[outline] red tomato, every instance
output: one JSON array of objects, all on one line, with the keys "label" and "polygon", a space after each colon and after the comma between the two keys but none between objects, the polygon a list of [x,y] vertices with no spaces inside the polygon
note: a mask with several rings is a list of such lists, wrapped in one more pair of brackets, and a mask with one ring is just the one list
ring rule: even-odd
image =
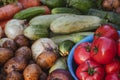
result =
[{"label": "red tomato", "polygon": [[116,42],[112,39],[105,37],[101,37],[93,41],[91,48],[91,55],[90,53],[91,58],[92,58],[96,61],[101,64],[107,64],[111,62],[116,55],[117,53],[117,46]]},{"label": "red tomato", "polygon": [[112,59],[114,60],[110,63],[106,65],[105,66],[106,72],[107,74],[114,73],[116,72],[116,74],[119,70],[120,72],[120,61],[116,59]]},{"label": "red tomato", "polygon": [[96,39],[103,36],[111,38],[115,40],[118,40],[119,36],[119,35],[116,29],[111,25],[107,24],[104,24],[102,25],[98,28],[97,29],[94,34],[94,39]]},{"label": "red tomato", "polygon": [[82,63],[91,57],[90,56],[91,43],[87,42],[85,42],[80,44],[75,48],[74,55],[74,59],[77,64],[81,64]]},{"label": "red tomato", "polygon": [[120,74],[114,73],[110,74],[107,74],[105,80],[120,80]]},{"label": "red tomato", "polygon": [[118,55],[120,58],[120,37],[118,40]]},{"label": "red tomato", "polygon": [[103,68],[100,64],[99,64],[96,62],[92,60],[88,60],[86,61],[82,64],[77,67],[76,72],[76,76],[77,76],[79,80],[104,80],[105,72],[104,66]]}]

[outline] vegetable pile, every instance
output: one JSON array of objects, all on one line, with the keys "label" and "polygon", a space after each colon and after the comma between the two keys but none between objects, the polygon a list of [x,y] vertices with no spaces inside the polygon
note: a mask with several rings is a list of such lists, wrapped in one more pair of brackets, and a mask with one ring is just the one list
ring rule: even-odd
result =
[{"label": "vegetable pile", "polygon": [[75,72],[76,72],[76,76],[77,76],[79,80],[119,80],[120,78],[119,76],[120,72],[120,62],[119,57],[120,57],[119,53],[120,54],[119,50],[120,46],[120,38],[118,33],[117,30],[110,25],[106,24],[99,26],[99,28],[97,28],[97,29],[94,33],[94,38],[92,42],[93,43],[88,42],[84,42],[79,44],[75,49],[74,54],[74,58],[75,62],[78,66]]},{"label": "vegetable pile", "polygon": [[[105,79],[105,76],[108,75],[108,77],[115,76],[117,75],[116,70],[118,73],[119,63],[120,49],[115,45],[120,43],[119,37],[117,31],[120,30],[120,12],[119,8],[120,8],[119,0],[62,0],[0,0],[0,80],[73,80],[73,79],[68,69],[68,66],[66,61],[72,47],[78,42],[90,34],[94,34],[95,41],[92,43],[84,43],[80,45],[75,53],[76,55],[74,56],[77,64],[85,64],[80,68],[84,68],[84,65],[90,67],[89,72],[91,80],[93,73],[96,73],[96,78],[98,75],[98,73],[94,72],[93,66],[97,71],[98,69],[101,79],[96,80],[102,80]],[[97,54],[98,49],[97,46],[98,45],[104,45],[106,46],[101,51],[105,51],[106,48],[109,49],[103,57],[100,51]],[[78,69],[77,72],[78,78],[81,79],[80,74],[81,69]],[[113,69],[113,64],[117,65],[116,66],[114,71],[110,71],[109,66]],[[98,39],[101,36],[105,36],[107,37]],[[102,68],[106,65],[106,71]],[[87,60],[92,57],[93,60]],[[106,73],[111,73],[115,73],[109,75]],[[88,79],[82,78],[82,80],[86,80]],[[76,53],[80,51],[80,54]],[[86,72],[86,68],[84,72]],[[85,48],[82,47],[87,47]]]}]

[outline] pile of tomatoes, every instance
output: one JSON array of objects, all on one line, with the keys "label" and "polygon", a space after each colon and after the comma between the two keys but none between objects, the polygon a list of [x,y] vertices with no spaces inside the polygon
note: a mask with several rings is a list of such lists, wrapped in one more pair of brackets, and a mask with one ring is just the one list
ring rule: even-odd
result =
[{"label": "pile of tomatoes", "polygon": [[104,24],[100,26],[94,33],[93,39],[92,43],[88,42],[85,42],[81,43],[75,48],[74,53],[74,59],[76,63],[78,66],[75,72],[76,72],[76,76],[77,76],[79,80],[120,80],[120,38],[117,30],[111,25],[107,24]]}]

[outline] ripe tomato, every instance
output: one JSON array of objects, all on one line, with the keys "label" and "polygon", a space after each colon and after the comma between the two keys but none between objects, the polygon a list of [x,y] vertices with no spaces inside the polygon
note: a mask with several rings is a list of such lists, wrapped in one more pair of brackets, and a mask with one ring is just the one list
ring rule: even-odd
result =
[{"label": "ripe tomato", "polygon": [[103,36],[111,38],[115,40],[118,40],[119,36],[119,35],[116,29],[111,25],[107,24],[104,24],[102,25],[98,28],[97,29],[94,34],[94,39],[96,39]]},{"label": "ripe tomato", "polygon": [[103,68],[100,64],[99,64],[96,62],[92,60],[88,60],[86,61],[82,64],[77,67],[76,72],[76,76],[77,76],[79,80],[104,80],[105,72],[104,66]]},{"label": "ripe tomato", "polygon": [[116,73],[111,73],[113,74],[107,74],[105,78],[105,80],[120,80],[120,74]]},{"label": "ripe tomato", "polygon": [[92,42],[91,51],[91,55],[90,53],[91,58],[92,58],[96,61],[101,64],[107,64],[111,62],[116,55],[117,53],[117,46],[116,42],[112,39],[105,37],[101,37],[97,39]]},{"label": "ripe tomato", "polygon": [[91,43],[87,42],[85,42],[80,44],[75,48],[74,55],[74,59],[77,64],[81,64],[82,63],[91,57],[90,56]]},{"label": "ripe tomato", "polygon": [[110,63],[106,65],[105,64],[105,69],[107,74],[114,73],[116,72],[117,74],[120,70],[120,61],[119,60],[115,58],[116,59],[112,59],[114,60]]},{"label": "ripe tomato", "polygon": [[120,58],[120,39],[119,37],[117,45],[118,43],[117,47],[118,45],[118,55]]}]

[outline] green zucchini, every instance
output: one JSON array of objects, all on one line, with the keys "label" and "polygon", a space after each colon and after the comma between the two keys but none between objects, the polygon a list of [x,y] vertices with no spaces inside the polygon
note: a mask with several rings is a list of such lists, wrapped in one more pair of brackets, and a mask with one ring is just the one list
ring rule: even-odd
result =
[{"label": "green zucchini", "polygon": [[79,10],[72,8],[63,7],[59,7],[57,8],[53,8],[51,11],[52,15],[53,14],[66,13],[79,14],[81,14]]},{"label": "green zucchini", "polygon": [[60,34],[67,34],[75,32],[84,31],[86,31],[96,29],[101,25],[102,21],[102,19],[96,16],[81,15],[73,15],[69,16],[64,16],[59,18],[55,20],[51,23],[50,28],[53,33]]},{"label": "green zucchini", "polygon": [[47,28],[43,26],[39,25],[34,26],[36,25],[32,26],[28,26],[24,31],[24,35],[31,40],[36,40],[40,38],[47,37],[49,37],[49,32]]},{"label": "green zucchini", "polygon": [[17,19],[30,19],[41,14],[45,14],[46,10],[44,7],[32,7],[25,9],[15,14],[14,18]]},{"label": "green zucchini", "polygon": [[80,32],[78,33],[74,33],[66,35],[60,35],[52,37],[51,38],[56,44],[60,44],[62,42],[66,40],[70,40],[74,42],[75,43],[79,42],[81,40],[87,36],[94,33],[95,32]]},{"label": "green zucchini", "polygon": [[51,14],[49,15],[44,15],[38,16],[30,20],[29,24],[32,25],[42,25],[48,27],[50,27],[51,22],[56,19],[62,16],[71,15],[75,15],[73,14]]},{"label": "green zucchini", "polygon": [[68,56],[71,49],[74,45],[75,43],[73,41],[69,40],[66,40],[62,42],[58,45],[59,53],[61,56]]},{"label": "green zucchini", "polygon": [[50,8],[61,7],[66,6],[66,2],[63,0],[39,0],[45,5],[46,5]]}]

